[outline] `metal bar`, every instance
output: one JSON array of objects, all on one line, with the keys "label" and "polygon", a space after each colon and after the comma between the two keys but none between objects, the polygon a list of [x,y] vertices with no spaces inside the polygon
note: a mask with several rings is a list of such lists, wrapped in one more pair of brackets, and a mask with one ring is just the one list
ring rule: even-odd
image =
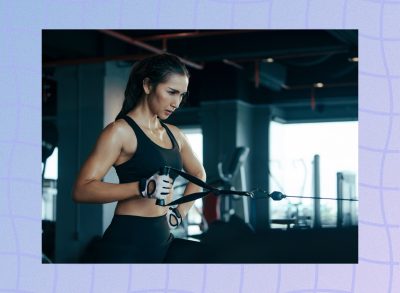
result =
[{"label": "metal bar", "polygon": [[235,62],[231,61],[227,59],[223,59],[222,62],[228,65],[230,65],[238,69],[243,70],[244,68],[244,67],[240,65]]},{"label": "metal bar", "polygon": [[337,54],[348,53],[349,51],[350,50],[343,48],[345,49],[330,50],[326,51],[314,52],[305,53],[307,52],[302,53],[298,53],[282,55],[273,56],[271,57],[277,60],[280,59],[288,59],[302,57],[318,56],[323,55],[330,55]]},{"label": "metal bar", "polygon": [[66,66],[70,65],[89,64],[100,63],[110,61],[121,61],[138,60],[142,59],[146,57],[152,56],[152,54],[137,54],[133,55],[132,54],[128,55],[119,55],[115,56],[97,57],[82,58],[72,59],[64,59],[51,61],[47,61],[43,62],[43,67],[47,68],[48,67]]},{"label": "metal bar", "polygon": [[[327,88],[332,88],[345,87],[352,86],[356,86],[359,84],[356,82],[346,82],[341,83],[336,83],[324,84],[322,88],[320,89]],[[314,85],[312,84],[303,84],[299,85],[285,85],[287,90],[292,90],[307,89],[314,88]]]},{"label": "metal bar", "polygon": [[[168,52],[153,46],[137,40],[130,37],[121,33],[111,30],[98,30],[101,32],[105,34],[130,44],[136,46],[154,53],[159,54],[168,53]],[[204,66],[200,64],[198,64],[184,58],[178,56],[179,59],[185,64],[193,68],[201,70],[205,67]]]},{"label": "metal bar", "polygon": [[260,75],[259,62],[255,62],[254,67],[255,65],[254,71],[255,69],[254,74],[255,87],[258,88],[259,88],[260,82]]},{"label": "metal bar", "polygon": [[314,197],[317,197],[314,201],[314,228],[320,228],[321,226],[320,202],[320,198],[319,200],[320,194],[320,156],[316,154],[315,156],[314,154],[313,175],[314,180],[313,184],[314,192]]},{"label": "metal bar", "polygon": [[[237,62],[252,62],[257,61],[259,62],[264,60],[267,58],[272,58],[275,60],[284,59],[288,59],[306,57],[310,57],[324,55],[344,54],[350,51],[346,48],[305,48],[301,49],[292,49],[294,50],[284,49],[278,50],[278,49],[270,51],[266,50],[262,52],[258,52],[258,55],[262,54],[263,57],[243,58],[237,57],[233,55],[226,57]],[[283,53],[284,50],[288,51],[288,53]],[[303,52],[308,50],[310,52]]]},{"label": "metal bar", "polygon": [[337,227],[342,227],[343,221],[343,203],[341,199],[343,198],[343,173],[339,172],[337,172],[337,200],[338,198],[337,205]]},{"label": "metal bar", "polygon": [[[243,204],[244,220],[246,224],[251,225],[250,221],[249,198],[245,196],[243,196],[242,201]],[[241,188],[243,190],[247,190],[246,178],[245,174],[245,168],[243,164],[240,167]]]},{"label": "metal bar", "polygon": [[[347,202],[355,202],[359,200],[355,199],[340,198],[328,197],[323,197],[305,196],[301,196],[285,195],[285,198],[299,198],[303,199],[326,200],[344,201]],[[246,196],[245,194],[244,196]]]},{"label": "metal bar", "polygon": [[142,37],[135,38],[136,40],[143,41],[150,41],[164,39],[169,39],[190,38],[204,37],[211,36],[226,35],[235,34],[255,32],[257,32],[257,30],[219,30],[215,31],[211,31],[203,32],[205,31],[199,32],[200,31],[186,32],[178,33],[164,34]]}]

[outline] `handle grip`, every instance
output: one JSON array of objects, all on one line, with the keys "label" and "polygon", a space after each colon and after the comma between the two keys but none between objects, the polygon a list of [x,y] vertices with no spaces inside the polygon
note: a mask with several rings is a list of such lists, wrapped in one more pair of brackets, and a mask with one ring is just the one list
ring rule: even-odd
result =
[{"label": "handle grip", "polygon": [[161,167],[159,171],[159,175],[168,175],[170,171],[170,167],[168,166],[163,166],[165,167]]},{"label": "handle grip", "polygon": [[[160,167],[159,175],[168,175],[170,171],[170,167],[166,166],[165,166],[161,168]],[[156,205],[163,206],[165,206],[165,200],[163,199],[156,199]]]}]

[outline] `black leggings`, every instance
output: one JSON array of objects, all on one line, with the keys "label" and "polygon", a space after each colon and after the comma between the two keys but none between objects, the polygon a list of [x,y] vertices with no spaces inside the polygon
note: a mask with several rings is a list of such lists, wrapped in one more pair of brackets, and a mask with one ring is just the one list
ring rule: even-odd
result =
[{"label": "black leggings", "polygon": [[94,250],[95,262],[100,263],[161,263],[164,259],[167,251],[173,239],[173,237],[169,230],[168,224],[165,216],[153,217],[145,217],[126,215],[114,215],[111,223],[105,232],[101,240],[96,245]]},{"label": "black leggings", "polygon": [[94,245],[90,252],[90,262],[99,263],[198,263],[207,263],[205,250],[203,244],[193,241],[176,238],[170,233],[169,227],[165,215],[157,217],[145,217],[126,215],[114,215],[111,223],[105,232],[101,240]]}]

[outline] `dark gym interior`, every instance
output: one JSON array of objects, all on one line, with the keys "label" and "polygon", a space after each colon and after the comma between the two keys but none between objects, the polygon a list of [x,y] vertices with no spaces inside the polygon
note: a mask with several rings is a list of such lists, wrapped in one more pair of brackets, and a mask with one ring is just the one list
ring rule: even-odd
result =
[{"label": "dark gym interior", "polygon": [[[271,136],[273,123],[281,125],[304,125],[311,135],[313,124],[358,122],[358,34],[356,30],[42,30],[42,122],[42,168],[43,172],[42,223],[43,263],[77,263],[89,261],[85,258],[92,244],[100,237],[111,221],[116,204],[77,204],[72,199],[72,188],[81,165],[92,149],[101,130],[114,120],[122,105],[126,83],[133,64],[145,57],[166,52],[179,56],[190,72],[189,95],[186,101],[168,121],[183,130],[201,135],[202,162],[207,174],[207,182],[224,189],[251,190],[258,188],[272,192],[280,186],[290,191],[290,181],[297,182],[299,176],[283,180],[274,170],[281,162],[272,159],[272,144],[283,153],[286,149]],[[300,197],[282,199],[278,207],[271,198],[252,199],[235,196],[207,197],[192,209],[191,214],[174,234],[179,237],[202,242],[210,247],[211,262],[224,263],[358,263],[357,184],[357,170],[337,169],[334,176],[325,179],[319,169],[335,160],[346,162],[348,156],[357,158],[357,148],[340,153],[337,159],[317,153],[307,161],[307,186],[295,193]],[[47,175],[50,159],[57,152],[55,175]],[[346,148],[346,139],[339,134],[332,138],[339,149]],[[115,171],[111,169],[104,178],[104,182],[119,183]],[[168,261],[185,263],[185,252],[177,252],[177,257]],[[293,141],[290,146],[301,149],[308,138]],[[323,185],[327,182],[336,188],[329,194],[323,193]],[[175,183],[177,197],[186,183]],[[313,197],[305,209],[306,197]],[[274,211],[279,208],[283,211],[278,217]]]}]

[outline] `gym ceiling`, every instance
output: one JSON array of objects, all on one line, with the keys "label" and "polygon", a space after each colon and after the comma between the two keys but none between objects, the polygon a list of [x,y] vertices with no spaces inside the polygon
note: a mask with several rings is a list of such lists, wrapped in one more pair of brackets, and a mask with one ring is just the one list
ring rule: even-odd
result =
[{"label": "gym ceiling", "polygon": [[358,86],[358,34],[356,30],[44,30],[42,34],[43,54],[43,74],[49,78],[56,68],[62,66],[118,61],[119,64],[128,66],[141,58],[165,51],[175,54],[183,59],[191,74],[189,89],[190,96],[185,107],[198,107],[201,101],[238,99],[254,105],[267,104],[285,107],[307,108],[321,113],[327,107],[337,107],[335,114],[347,109],[346,117],[337,120],[357,120]]}]

